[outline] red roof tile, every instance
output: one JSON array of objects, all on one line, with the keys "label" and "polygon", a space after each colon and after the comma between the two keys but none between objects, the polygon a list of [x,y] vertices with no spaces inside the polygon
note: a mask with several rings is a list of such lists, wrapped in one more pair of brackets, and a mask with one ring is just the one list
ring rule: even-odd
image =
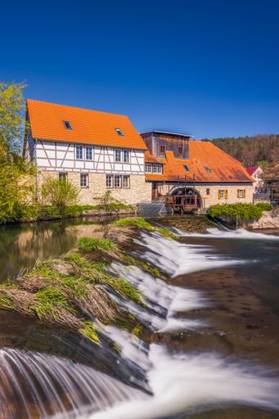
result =
[{"label": "red roof tile", "polygon": [[[32,134],[34,139],[52,140],[64,142],[69,142],[107,146],[140,149],[145,151],[146,147],[142,138],[136,130],[127,116],[97,111],[62,105],[28,99],[27,102],[27,110],[29,115]],[[63,121],[69,121],[72,127],[71,130],[65,128]],[[123,132],[124,136],[119,136],[115,130],[117,127]]]}]

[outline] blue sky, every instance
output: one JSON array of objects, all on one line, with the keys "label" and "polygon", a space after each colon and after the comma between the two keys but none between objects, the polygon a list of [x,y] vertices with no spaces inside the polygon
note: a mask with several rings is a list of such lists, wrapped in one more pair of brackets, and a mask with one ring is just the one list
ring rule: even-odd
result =
[{"label": "blue sky", "polygon": [[198,138],[265,133],[279,133],[279,0],[153,0],[145,1],[79,0],[35,2],[26,0],[1,3],[1,22],[0,81],[26,81],[28,87],[25,92],[26,97],[113,112],[128,114],[139,130],[161,129],[187,132]]}]

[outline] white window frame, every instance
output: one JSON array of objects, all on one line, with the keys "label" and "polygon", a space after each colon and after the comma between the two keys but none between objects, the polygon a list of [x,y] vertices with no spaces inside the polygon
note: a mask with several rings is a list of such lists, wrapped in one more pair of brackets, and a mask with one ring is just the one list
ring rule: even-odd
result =
[{"label": "white window frame", "polygon": [[148,173],[152,173],[152,164],[150,163],[145,163],[145,172]]},{"label": "white window frame", "polygon": [[89,145],[85,147],[85,159],[89,161],[92,161],[93,159],[93,147],[90,145]]},{"label": "white window frame", "polygon": [[[114,177],[114,188],[117,189],[121,189],[122,187],[122,175],[115,174]],[[119,179],[119,183],[118,185],[116,179]]]},{"label": "white window frame", "polygon": [[106,188],[109,189],[113,189],[114,187],[114,175],[112,174],[106,174]]},{"label": "white window frame", "polygon": [[[130,175],[122,175],[122,188],[125,189],[130,189]],[[127,183],[128,184],[124,185],[124,179],[128,180],[127,181]]]},{"label": "white window frame", "polygon": [[123,151],[123,162],[125,163],[129,163],[130,161],[130,151],[126,149],[124,150]]},{"label": "white window frame", "polygon": [[[115,162],[121,162],[122,160],[122,154],[120,149],[115,149],[114,154],[114,158]],[[119,156],[119,160],[118,158]]]},{"label": "white window frame", "polygon": [[[80,187],[83,188],[89,188],[89,175],[90,174],[81,172],[80,175]],[[85,184],[82,180],[85,175]]]},{"label": "white window frame", "polygon": [[[84,153],[83,152],[83,146],[81,145],[76,145],[75,148],[75,156],[76,160],[83,160]],[[81,153],[80,155],[78,154]]]}]

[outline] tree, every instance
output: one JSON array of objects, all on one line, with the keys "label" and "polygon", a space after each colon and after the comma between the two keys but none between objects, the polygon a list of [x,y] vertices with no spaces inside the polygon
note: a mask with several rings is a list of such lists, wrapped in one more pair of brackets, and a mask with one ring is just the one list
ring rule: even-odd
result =
[{"label": "tree", "polygon": [[0,82],[0,134],[10,153],[19,153],[22,146],[24,127],[24,107],[25,105],[23,95],[23,90],[25,86],[23,83],[11,83],[11,84]]},{"label": "tree", "polygon": [[57,179],[47,178],[42,185],[41,193],[44,203],[50,204],[56,208],[62,216],[63,215],[67,206],[76,204],[77,198],[79,191],[71,182],[66,179]]}]

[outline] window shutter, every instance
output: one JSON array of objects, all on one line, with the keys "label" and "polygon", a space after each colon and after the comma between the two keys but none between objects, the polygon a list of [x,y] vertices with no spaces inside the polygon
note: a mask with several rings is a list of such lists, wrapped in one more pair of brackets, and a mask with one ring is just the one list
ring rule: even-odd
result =
[{"label": "window shutter", "polygon": [[218,200],[222,199],[221,198],[221,192],[222,191],[218,190]]},{"label": "window shutter", "polygon": [[228,190],[225,190],[225,198],[227,201],[228,197]]}]

